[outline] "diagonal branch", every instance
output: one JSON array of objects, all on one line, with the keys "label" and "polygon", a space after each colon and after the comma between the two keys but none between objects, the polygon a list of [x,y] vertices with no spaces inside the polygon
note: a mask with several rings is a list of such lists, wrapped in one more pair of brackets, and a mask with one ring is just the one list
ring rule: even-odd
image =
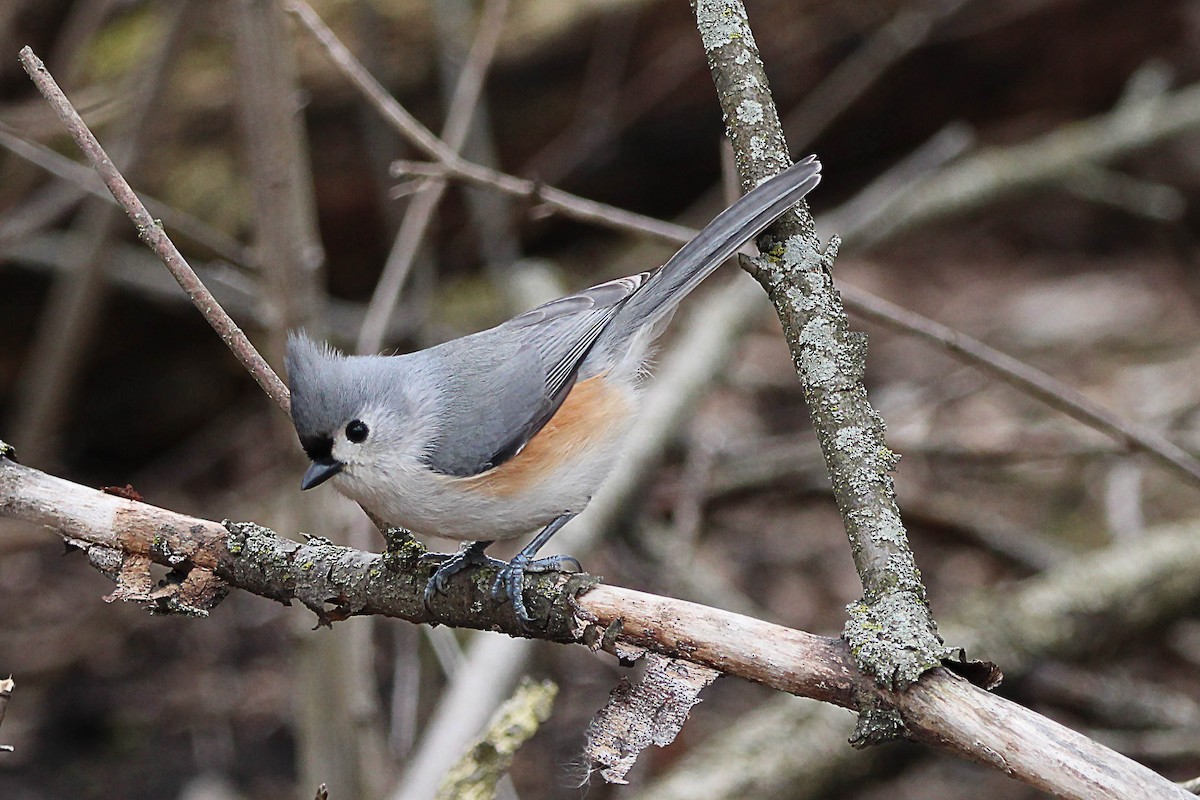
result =
[{"label": "diagonal branch", "polygon": [[1124,418],[1050,375],[960,332],[856,288],[842,287],[843,294],[857,315],[891,329],[937,343],[951,355],[996,377],[1084,424],[1106,434],[1128,448],[1145,453],[1174,474],[1190,479],[1194,483],[1200,483],[1200,460],[1149,427]]},{"label": "diagonal branch", "polygon": [[47,100],[84,154],[136,227],[140,238],[155,252],[222,340],[235,354],[270,398],[286,411],[290,404],[290,395],[286,387],[236,324],[220,306],[163,230],[160,222],[152,217],[72,105],[40,59],[27,45],[20,52],[19,59],[24,69]]}]

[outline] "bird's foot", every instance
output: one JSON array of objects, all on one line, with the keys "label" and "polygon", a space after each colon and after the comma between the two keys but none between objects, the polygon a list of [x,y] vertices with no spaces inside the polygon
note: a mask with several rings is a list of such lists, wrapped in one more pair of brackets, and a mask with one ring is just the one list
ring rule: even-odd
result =
[{"label": "bird's foot", "polygon": [[581,572],[582,568],[578,560],[569,555],[557,555],[535,559],[523,553],[519,553],[508,563],[501,566],[492,585],[493,598],[501,601],[506,597],[512,602],[514,612],[523,630],[528,632],[534,628],[533,621],[524,602],[523,593],[523,577],[526,572],[539,573],[555,571],[568,572]]},{"label": "bird's foot", "polygon": [[[431,604],[436,594],[447,592],[448,582],[453,575],[471,567],[491,565],[502,568],[508,567],[506,563],[489,557],[483,551],[492,541],[467,542],[454,554],[444,559],[431,576],[426,586],[423,597],[426,610],[432,613]],[[426,559],[442,559],[444,554],[430,554],[422,557]]]}]

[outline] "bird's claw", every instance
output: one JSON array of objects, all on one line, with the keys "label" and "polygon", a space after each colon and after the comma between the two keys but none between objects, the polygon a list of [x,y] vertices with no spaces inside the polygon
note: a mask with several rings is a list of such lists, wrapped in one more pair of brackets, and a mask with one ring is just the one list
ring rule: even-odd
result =
[{"label": "bird's claw", "polygon": [[570,572],[582,572],[581,563],[574,557],[567,555],[558,555],[535,559],[519,553],[508,563],[501,566],[493,582],[491,591],[494,600],[501,602],[506,598],[512,602],[514,612],[522,629],[528,632],[534,628],[533,620],[525,604],[523,596],[523,578],[525,573],[539,573],[555,571]]},{"label": "bird's claw", "polygon": [[437,594],[448,592],[450,577],[470,567],[490,565],[502,568],[506,566],[505,562],[488,557],[483,551],[492,542],[473,542],[465,545],[453,555],[446,557],[442,554],[429,553],[422,556],[422,560],[444,559],[428,580],[423,596],[423,600],[426,611],[432,614],[432,602]]}]

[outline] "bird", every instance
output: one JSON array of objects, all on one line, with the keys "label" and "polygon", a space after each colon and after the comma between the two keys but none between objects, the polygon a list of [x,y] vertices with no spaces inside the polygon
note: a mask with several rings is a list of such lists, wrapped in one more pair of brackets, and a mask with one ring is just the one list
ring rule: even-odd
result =
[{"label": "bird", "polygon": [[[304,491],[328,482],[379,521],[417,533],[460,541],[464,544],[432,573],[423,595],[428,609],[458,571],[486,564],[499,568],[491,590],[498,599],[508,598],[523,629],[534,625],[523,597],[523,573],[582,569],[573,556],[536,557],[545,542],[586,507],[619,458],[625,438],[635,424],[653,346],[684,295],[820,183],[822,165],[810,155],[737,199],[658,269],[602,283],[546,303],[491,328],[410,353],[391,355],[347,355],[296,330],[289,334],[285,362],[291,396],[291,416],[300,444],[311,462],[300,484]],[[489,558],[484,549],[496,541],[525,535],[541,529],[508,563]]]}]

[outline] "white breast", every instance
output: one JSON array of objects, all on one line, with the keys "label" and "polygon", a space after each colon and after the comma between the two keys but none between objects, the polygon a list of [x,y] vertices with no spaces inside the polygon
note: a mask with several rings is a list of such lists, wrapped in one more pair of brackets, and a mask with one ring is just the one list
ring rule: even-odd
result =
[{"label": "white breast", "polygon": [[602,375],[577,383],[554,417],[517,455],[494,469],[465,479],[433,472],[416,459],[403,459],[366,474],[349,467],[332,480],[337,489],[388,523],[419,533],[466,541],[512,538],[531,532],[563,514],[581,512],[607,476],[617,458],[636,406],[636,389],[615,386]]}]

